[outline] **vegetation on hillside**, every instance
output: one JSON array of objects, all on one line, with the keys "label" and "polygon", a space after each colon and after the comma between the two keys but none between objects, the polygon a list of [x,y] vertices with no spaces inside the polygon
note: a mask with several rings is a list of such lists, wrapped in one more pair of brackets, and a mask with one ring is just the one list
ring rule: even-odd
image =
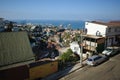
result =
[{"label": "vegetation on hillside", "polygon": [[75,64],[78,59],[79,61],[79,58],[73,53],[71,49],[69,49],[64,53],[60,56],[59,66],[61,70],[62,69],[68,66],[71,66]]}]

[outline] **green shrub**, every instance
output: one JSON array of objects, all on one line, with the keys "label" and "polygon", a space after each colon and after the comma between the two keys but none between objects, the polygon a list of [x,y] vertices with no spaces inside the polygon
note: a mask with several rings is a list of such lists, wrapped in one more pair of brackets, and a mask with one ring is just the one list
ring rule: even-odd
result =
[{"label": "green shrub", "polygon": [[71,57],[73,53],[71,49],[68,49],[67,52],[63,53],[60,57],[60,58],[62,61],[63,62],[67,62],[71,61],[72,58]]}]

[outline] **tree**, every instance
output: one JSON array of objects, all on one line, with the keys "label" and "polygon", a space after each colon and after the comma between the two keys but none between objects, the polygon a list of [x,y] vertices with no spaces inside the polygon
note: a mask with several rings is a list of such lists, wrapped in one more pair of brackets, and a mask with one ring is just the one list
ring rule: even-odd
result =
[{"label": "tree", "polygon": [[13,22],[10,21],[6,30],[7,32],[11,32],[13,27]]},{"label": "tree", "polygon": [[71,49],[68,49],[67,52],[63,53],[60,57],[63,63],[69,61],[71,61],[71,56],[73,53]]}]

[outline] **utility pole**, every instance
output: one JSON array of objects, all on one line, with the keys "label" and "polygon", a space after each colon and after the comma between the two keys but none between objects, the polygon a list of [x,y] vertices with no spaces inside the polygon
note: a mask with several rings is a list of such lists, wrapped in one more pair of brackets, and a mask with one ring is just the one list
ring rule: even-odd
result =
[{"label": "utility pole", "polygon": [[80,64],[82,67],[82,63],[83,55],[83,51],[82,40],[82,31],[80,35],[81,39],[81,46],[80,50],[81,48],[80,53]]}]

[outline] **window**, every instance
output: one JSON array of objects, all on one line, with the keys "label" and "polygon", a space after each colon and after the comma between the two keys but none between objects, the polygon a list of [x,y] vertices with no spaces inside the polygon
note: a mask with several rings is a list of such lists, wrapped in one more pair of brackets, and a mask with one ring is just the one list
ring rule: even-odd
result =
[{"label": "window", "polygon": [[99,56],[95,58],[94,61],[99,59],[103,57]]},{"label": "window", "polygon": [[115,28],[115,32],[117,32],[117,28]]},{"label": "window", "polygon": [[115,35],[115,41],[118,41],[119,40],[117,35],[116,37]]},{"label": "window", "polygon": [[108,32],[111,32],[111,28],[108,28]]},{"label": "window", "polygon": [[88,58],[88,61],[92,61],[92,59]]},{"label": "window", "polygon": [[111,38],[110,39],[109,37],[108,42],[111,43]]}]

